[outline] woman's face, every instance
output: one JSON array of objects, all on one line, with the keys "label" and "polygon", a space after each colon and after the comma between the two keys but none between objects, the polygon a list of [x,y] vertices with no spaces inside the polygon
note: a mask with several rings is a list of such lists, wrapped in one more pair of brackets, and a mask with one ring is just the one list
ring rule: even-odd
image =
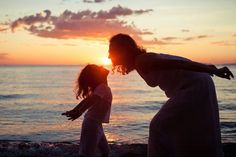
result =
[{"label": "woman's face", "polygon": [[108,58],[110,58],[112,62],[112,64],[116,66],[117,65],[122,65],[123,58],[121,54],[122,50],[123,52],[122,47],[119,47],[118,45],[111,43],[110,42],[109,49],[109,54]]}]

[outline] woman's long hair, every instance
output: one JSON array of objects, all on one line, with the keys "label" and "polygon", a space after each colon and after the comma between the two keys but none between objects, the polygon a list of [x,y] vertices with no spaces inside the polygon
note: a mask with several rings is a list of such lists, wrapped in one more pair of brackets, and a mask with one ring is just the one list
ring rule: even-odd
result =
[{"label": "woman's long hair", "polygon": [[83,68],[80,73],[76,81],[76,85],[74,91],[76,95],[76,99],[83,98],[85,98],[89,96],[99,84],[106,81],[107,76],[109,72],[109,71],[104,69],[103,67],[95,65],[96,64],[89,64]]},{"label": "woman's long hair", "polygon": [[[134,70],[134,65],[135,57],[140,54],[146,53],[146,50],[143,48],[137,45],[134,39],[132,39],[129,35],[119,33],[121,34],[114,35],[110,40],[110,49],[116,49],[116,51],[114,51],[118,54],[114,54],[113,52],[108,52],[111,53],[112,53],[113,56],[122,56],[122,65],[114,65],[113,63],[113,71],[115,71],[115,70],[123,74],[127,74],[131,71]],[[113,48],[112,45],[115,45]]]}]

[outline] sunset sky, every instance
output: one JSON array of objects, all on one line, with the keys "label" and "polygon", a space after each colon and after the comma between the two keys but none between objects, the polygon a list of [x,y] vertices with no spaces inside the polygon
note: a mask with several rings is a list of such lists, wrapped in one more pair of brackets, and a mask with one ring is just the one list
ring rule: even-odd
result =
[{"label": "sunset sky", "polygon": [[108,55],[108,43],[111,36],[117,33],[123,33],[130,34],[136,41],[150,52],[165,53],[183,56],[199,62],[219,64],[228,63],[236,63],[236,0],[147,0],[45,0],[0,0],[0,64],[37,65],[50,65],[54,64],[65,65],[72,65],[90,63],[104,64]]}]

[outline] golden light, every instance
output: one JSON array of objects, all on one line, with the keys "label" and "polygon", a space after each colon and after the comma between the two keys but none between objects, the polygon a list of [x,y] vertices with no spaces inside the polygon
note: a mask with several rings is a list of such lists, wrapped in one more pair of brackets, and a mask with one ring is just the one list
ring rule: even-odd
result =
[{"label": "golden light", "polygon": [[105,57],[102,58],[102,63],[105,65],[111,65],[111,60],[109,58]]}]

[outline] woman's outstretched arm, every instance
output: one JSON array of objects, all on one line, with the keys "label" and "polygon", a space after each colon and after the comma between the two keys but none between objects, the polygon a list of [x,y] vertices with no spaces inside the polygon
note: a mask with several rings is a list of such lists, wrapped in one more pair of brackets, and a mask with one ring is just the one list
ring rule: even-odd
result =
[{"label": "woman's outstretched arm", "polygon": [[173,60],[157,58],[147,57],[148,58],[142,58],[140,63],[139,61],[139,67],[141,63],[142,64],[145,65],[145,71],[154,70],[162,70],[177,69],[181,69],[199,72],[203,72],[208,73],[211,75],[215,75],[222,78],[229,79],[234,78],[234,76],[230,70],[226,67],[218,68],[214,65],[208,65],[192,61],[177,60]]},{"label": "woman's outstretched arm", "polygon": [[159,64],[165,65],[167,69],[172,69],[174,68],[188,70],[199,72],[205,72],[210,74],[211,75],[215,75],[222,78],[229,79],[234,78],[234,76],[230,70],[229,71],[228,67],[217,68],[215,65],[208,65],[192,61],[188,61],[174,60],[161,60],[161,62]]}]

